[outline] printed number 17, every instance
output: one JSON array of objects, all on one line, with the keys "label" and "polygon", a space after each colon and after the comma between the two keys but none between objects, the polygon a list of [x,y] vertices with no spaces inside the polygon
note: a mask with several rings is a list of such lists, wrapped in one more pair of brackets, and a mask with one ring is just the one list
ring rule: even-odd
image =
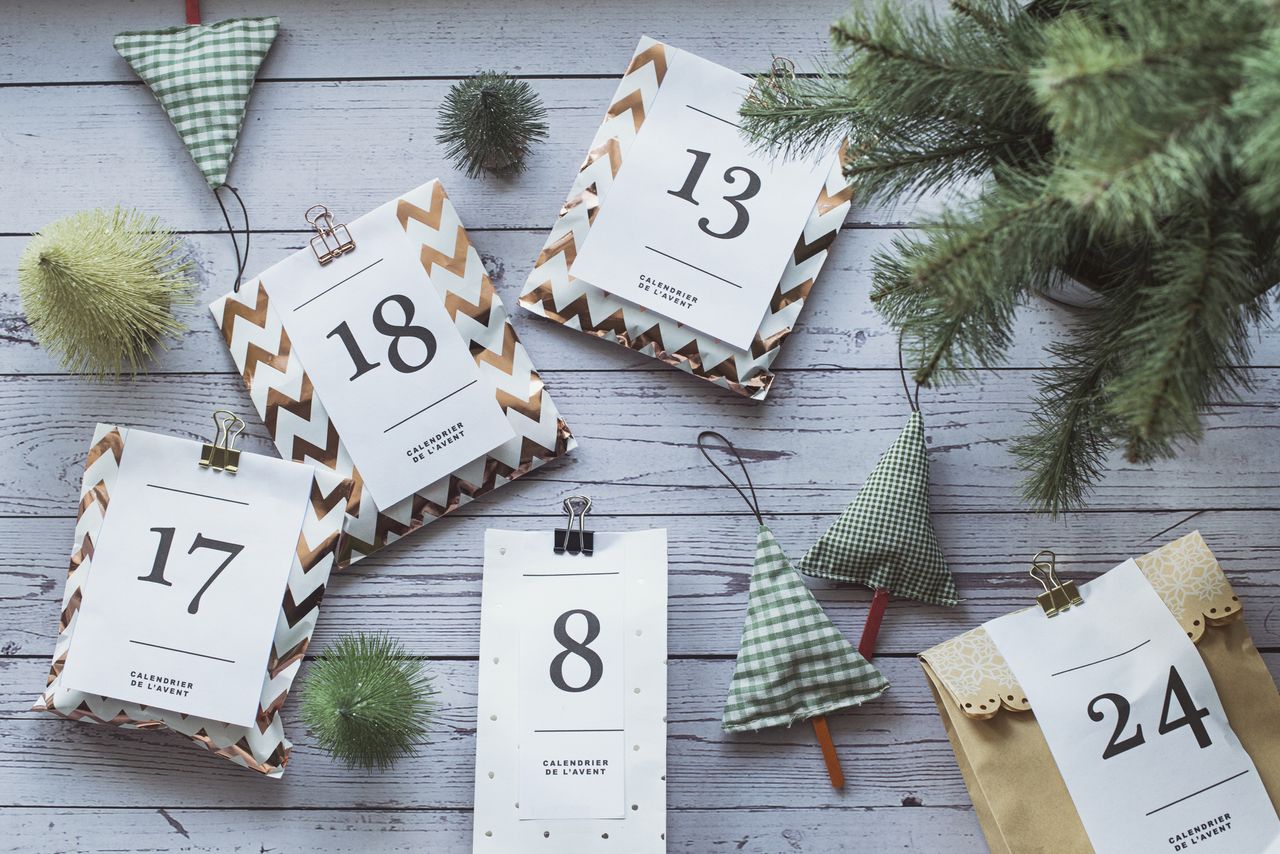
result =
[{"label": "printed number 17", "polygon": [[[197,533],[187,555],[193,554],[198,548],[225,552],[228,556],[217,568],[199,589],[189,604],[187,610],[189,614],[197,614],[202,596],[210,586],[244,548],[242,544],[221,541],[206,537],[201,533]],[[167,586],[173,586],[164,576],[175,532],[174,527],[156,527],[149,530],[158,534],[160,539],[150,574],[143,576],[138,576],[138,580],[147,581]]]}]

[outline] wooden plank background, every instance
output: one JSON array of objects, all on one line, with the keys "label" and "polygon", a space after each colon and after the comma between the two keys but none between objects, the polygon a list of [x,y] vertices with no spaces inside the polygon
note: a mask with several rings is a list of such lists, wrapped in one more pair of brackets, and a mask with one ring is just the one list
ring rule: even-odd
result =
[{"label": "wooden plank background", "polygon": [[[755,530],[743,504],[703,462],[692,440],[706,426],[726,431],[745,450],[779,540],[797,556],[847,503],[907,416],[896,371],[895,337],[868,304],[870,259],[940,201],[855,208],[779,365],[779,379],[767,403],[752,404],[625,351],[517,313],[517,327],[582,446],[577,453],[358,565],[333,583],[316,636],[317,649],[352,629],[389,629],[426,660],[443,692],[444,711],[423,754],[377,776],[350,772],[327,760],[286,706],[297,751],[284,781],[262,780],[167,737],[62,722],[26,711],[45,681],[85,445],[96,420],[200,437],[213,404],[252,409],[203,305],[230,286],[233,260],[216,205],[160,110],[109,45],[114,31],[180,24],[181,3],[10,0],[0,18],[0,430],[0,698],[0,851],[466,851],[469,841],[482,531],[487,527],[548,528],[562,497],[585,490],[597,501],[597,528],[668,527],[671,536],[669,845],[670,851],[829,852],[857,837],[866,850],[978,852],[986,848],[914,653],[1028,601],[1022,563],[1040,546],[1056,547],[1070,575],[1083,579],[1198,526],[1218,553],[1245,604],[1248,623],[1273,670],[1280,666],[1277,523],[1280,519],[1280,340],[1268,331],[1256,341],[1254,389],[1218,407],[1202,443],[1174,462],[1139,468],[1117,459],[1087,513],[1056,521],[1029,513],[1017,498],[1018,473],[1006,447],[1025,425],[1044,344],[1067,334],[1071,312],[1038,299],[1025,306],[1007,362],[922,398],[930,444],[934,519],[964,600],[956,610],[895,604],[884,627],[879,662],[894,687],[880,702],[831,719],[851,783],[842,794],[830,791],[808,728],[727,737],[717,723],[743,618]],[[206,1],[205,20],[244,14],[280,14],[283,30],[259,77],[232,175],[248,201],[256,231],[250,270],[262,269],[305,243],[302,209],[320,200],[352,216],[430,178],[441,176],[510,308],[636,40],[646,33],[748,73],[765,68],[775,52],[811,69],[824,52],[826,25],[843,10],[839,0],[561,3],[550,0],[497,4],[277,0],[269,11],[247,2]],[[191,329],[134,381],[96,383],[66,374],[36,346],[18,300],[14,267],[30,233],[77,208],[119,203],[142,207],[183,232],[201,273],[198,303],[182,313]],[[548,105],[551,136],[517,180],[468,180],[444,162],[434,141],[438,103],[453,81],[493,65],[529,79]],[[856,637],[870,597],[862,589],[813,585],[838,626]],[[268,452],[264,429],[254,418],[245,447]]]}]

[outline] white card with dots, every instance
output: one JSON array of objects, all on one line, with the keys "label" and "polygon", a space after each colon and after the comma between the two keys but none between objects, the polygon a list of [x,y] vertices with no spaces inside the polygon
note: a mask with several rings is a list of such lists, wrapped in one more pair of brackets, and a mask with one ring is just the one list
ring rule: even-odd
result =
[{"label": "white card with dots", "polygon": [[665,529],[625,533],[596,532],[593,555],[555,554],[552,532],[486,531],[482,598],[473,851],[491,854],[524,854],[528,852],[665,852],[667,546]]}]

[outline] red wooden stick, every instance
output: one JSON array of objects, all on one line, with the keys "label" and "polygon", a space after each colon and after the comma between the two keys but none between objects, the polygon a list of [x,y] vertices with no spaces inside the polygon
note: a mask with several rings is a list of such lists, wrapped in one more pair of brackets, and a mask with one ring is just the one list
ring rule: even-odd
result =
[{"label": "red wooden stick", "polygon": [[878,634],[890,596],[888,589],[880,588],[875,591],[870,607],[858,648],[859,653],[868,660],[872,659],[875,653]]},{"label": "red wooden stick", "polygon": [[843,789],[845,781],[839,758],[827,724],[825,716],[818,716],[811,719],[814,730],[822,750],[827,769],[832,786],[836,789]]},{"label": "red wooden stick", "polygon": [[201,17],[199,0],[185,0],[186,20],[188,25],[201,24]]}]

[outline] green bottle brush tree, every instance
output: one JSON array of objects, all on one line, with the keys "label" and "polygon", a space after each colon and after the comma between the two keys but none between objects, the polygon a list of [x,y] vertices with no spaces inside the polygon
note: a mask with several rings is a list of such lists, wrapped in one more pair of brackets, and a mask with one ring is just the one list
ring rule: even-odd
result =
[{"label": "green bottle brush tree", "polygon": [[441,110],[440,131],[435,140],[445,148],[445,155],[472,179],[486,172],[498,175],[510,175],[523,171],[525,158],[530,148],[547,137],[546,112],[536,92],[528,83],[491,71],[457,83],[448,92]]},{"label": "green bottle brush tree", "polygon": [[808,152],[848,139],[845,172],[862,201],[901,199],[980,179],[983,188],[922,225],[923,237],[903,236],[875,258],[872,300],[904,337],[920,383],[954,380],[977,366],[999,364],[1010,343],[1017,306],[1065,273],[1098,292],[1100,307],[1081,311],[1067,337],[1050,345],[1028,431],[1012,448],[1026,474],[1024,498],[1054,514],[1082,506],[1116,447],[1137,464],[1176,456],[1179,446],[1202,437],[1202,414],[1246,386],[1252,339],[1269,313],[1272,287],[1280,277],[1280,7],[1269,0],[1036,0],[1024,6],[1011,0],[953,0],[950,15],[891,4],[857,7],[831,27],[836,56],[822,75],[763,79],[742,108],[744,128],[764,145]]},{"label": "green bottle brush tree", "polygon": [[401,643],[384,634],[357,634],[342,637],[311,665],[303,690],[301,717],[323,749],[347,765],[367,770],[387,768],[402,756],[415,756],[436,713],[433,680],[424,673],[422,663],[408,655]]}]

